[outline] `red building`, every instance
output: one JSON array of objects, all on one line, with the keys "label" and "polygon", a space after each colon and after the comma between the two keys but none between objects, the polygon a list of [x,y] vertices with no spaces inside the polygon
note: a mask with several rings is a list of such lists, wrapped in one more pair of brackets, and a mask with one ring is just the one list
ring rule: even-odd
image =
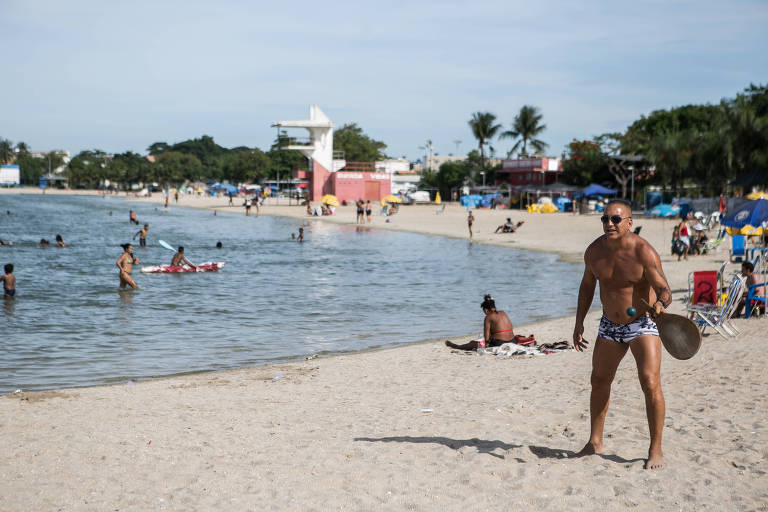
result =
[{"label": "red building", "polygon": [[503,167],[497,173],[497,184],[509,183],[513,187],[525,185],[548,185],[559,181],[559,178],[562,173],[562,164],[560,159],[545,157],[509,159],[503,161]]}]

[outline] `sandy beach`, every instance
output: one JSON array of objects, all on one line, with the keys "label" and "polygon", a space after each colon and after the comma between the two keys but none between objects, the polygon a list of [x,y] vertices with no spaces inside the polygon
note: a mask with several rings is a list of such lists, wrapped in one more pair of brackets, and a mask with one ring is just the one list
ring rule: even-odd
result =
[{"label": "sandy beach", "polygon": [[[590,350],[505,359],[450,351],[437,339],[399,348],[308,360],[304,362],[174,377],[126,384],[35,393],[19,392],[0,397],[0,511],[51,510],[658,510],[768,510],[768,443],[765,334],[767,319],[734,320],[742,335],[728,342],[708,329],[701,351],[690,361],[677,361],[665,354],[662,363],[662,383],[667,405],[664,439],[665,470],[643,470],[649,440],[644,403],[633,358],[627,355],[618,370],[606,426],[606,454],[573,460],[589,435]],[[566,261],[580,262],[587,244],[602,233],[598,216],[528,214],[514,210],[475,210],[474,242],[558,253]],[[681,313],[689,271],[716,270],[729,253],[725,243],[716,253],[679,262],[668,253],[673,220],[635,218],[635,224],[659,252],[676,301],[669,310]],[[403,206],[393,218],[374,215],[371,229],[390,229],[467,239],[466,210],[451,204],[439,215],[433,205]],[[293,217],[298,222],[355,223],[353,207],[339,207],[332,217],[307,217],[303,206],[290,206],[268,203],[261,214]],[[571,339],[572,316],[516,327],[517,334],[534,334],[540,343]],[[178,206],[216,209],[218,214],[245,214],[242,206],[228,207],[226,199],[183,197]],[[525,222],[516,234],[493,234],[507,216]],[[585,338],[594,341],[600,312],[587,315]],[[467,333],[478,333],[483,322],[479,311],[477,325],[467,325]],[[162,202],[160,194],[140,201]]]}]

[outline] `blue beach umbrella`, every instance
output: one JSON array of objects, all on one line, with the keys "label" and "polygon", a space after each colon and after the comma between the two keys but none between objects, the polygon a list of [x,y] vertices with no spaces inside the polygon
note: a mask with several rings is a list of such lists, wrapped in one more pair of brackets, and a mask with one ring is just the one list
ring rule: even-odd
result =
[{"label": "blue beach umbrella", "polygon": [[762,235],[765,228],[765,223],[768,222],[768,200],[764,199],[757,200],[748,202],[724,218],[720,223],[725,226],[727,232],[732,235],[740,234],[747,235]]}]

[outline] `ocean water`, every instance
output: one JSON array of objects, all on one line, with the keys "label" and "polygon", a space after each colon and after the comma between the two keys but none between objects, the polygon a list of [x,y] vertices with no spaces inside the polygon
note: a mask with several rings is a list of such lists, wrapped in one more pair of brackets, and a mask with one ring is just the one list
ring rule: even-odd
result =
[{"label": "ocean water", "polygon": [[[0,246],[0,265],[13,262],[17,279],[16,300],[3,300],[0,316],[0,393],[103,384],[197,371],[216,370],[302,359],[313,354],[323,355],[363,350],[481,332],[483,315],[479,305],[485,293],[493,294],[498,307],[507,311],[514,324],[573,314],[582,268],[542,253],[473,244],[461,240],[305,221],[306,243],[300,244],[290,239],[303,221],[276,217],[252,217],[173,207],[166,211],[153,205],[130,203],[115,197],[32,195],[0,195],[0,239],[14,241],[14,246]],[[137,212],[140,223],[150,223],[147,249],[135,245],[134,253],[140,260],[133,273],[140,290],[118,292],[117,258],[139,228],[128,222],[129,208]],[[183,247],[192,262],[223,261],[227,264],[220,272],[152,275],[139,273],[140,266],[170,263],[172,253],[157,244],[158,238]],[[52,241],[59,232],[70,247],[39,247],[41,237]]]}]

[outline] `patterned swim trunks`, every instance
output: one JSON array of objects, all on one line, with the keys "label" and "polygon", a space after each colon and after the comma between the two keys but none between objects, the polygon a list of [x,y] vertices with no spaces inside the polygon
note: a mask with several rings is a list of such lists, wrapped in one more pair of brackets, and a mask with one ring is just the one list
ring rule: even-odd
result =
[{"label": "patterned swim trunks", "polygon": [[598,332],[598,337],[603,338],[620,343],[629,343],[636,338],[643,335],[648,335],[659,336],[657,325],[649,316],[645,315],[639,317],[629,324],[618,324],[613,322],[603,315],[600,322]]}]

